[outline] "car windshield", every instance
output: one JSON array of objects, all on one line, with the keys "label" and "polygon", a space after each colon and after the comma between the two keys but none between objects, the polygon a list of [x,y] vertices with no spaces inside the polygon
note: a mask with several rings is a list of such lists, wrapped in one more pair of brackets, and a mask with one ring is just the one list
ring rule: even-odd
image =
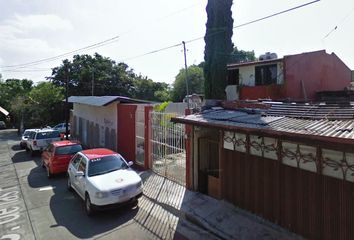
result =
[{"label": "car windshield", "polygon": [[59,131],[48,131],[46,132],[38,132],[36,138],[36,139],[40,139],[55,138],[60,138],[60,134]]},{"label": "car windshield", "polygon": [[33,132],[31,131],[26,130],[23,134],[24,137],[29,137],[29,135]]},{"label": "car windshield", "polygon": [[82,150],[82,146],[79,144],[75,145],[73,145],[67,146],[57,147],[55,151],[55,154],[58,155],[71,155],[75,154],[80,151]]},{"label": "car windshield", "polygon": [[108,156],[105,156],[101,158],[99,158],[91,159],[89,164],[88,171],[88,176],[92,176],[104,174],[110,172],[111,172],[122,169],[126,169],[129,167],[128,166],[121,156],[117,155],[112,155]]}]

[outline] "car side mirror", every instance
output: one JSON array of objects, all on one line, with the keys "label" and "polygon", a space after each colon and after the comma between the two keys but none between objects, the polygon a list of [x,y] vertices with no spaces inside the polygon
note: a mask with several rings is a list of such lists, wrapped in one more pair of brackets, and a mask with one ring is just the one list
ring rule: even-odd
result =
[{"label": "car side mirror", "polygon": [[83,177],[84,176],[84,172],[82,171],[78,171],[75,173],[75,177]]},{"label": "car side mirror", "polygon": [[129,167],[133,165],[134,164],[133,161],[129,161],[128,164]]}]

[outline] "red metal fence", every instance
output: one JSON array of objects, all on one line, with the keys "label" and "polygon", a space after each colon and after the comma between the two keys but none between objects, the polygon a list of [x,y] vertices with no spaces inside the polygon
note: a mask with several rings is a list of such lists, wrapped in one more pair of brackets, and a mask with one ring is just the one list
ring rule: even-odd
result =
[{"label": "red metal fence", "polygon": [[300,168],[289,166],[275,160],[252,155],[246,152],[242,152],[223,149],[221,163],[223,167],[222,190],[225,199],[242,208],[246,209],[278,224],[309,239],[354,239],[354,183],[348,181],[327,176],[317,172],[306,171]]}]

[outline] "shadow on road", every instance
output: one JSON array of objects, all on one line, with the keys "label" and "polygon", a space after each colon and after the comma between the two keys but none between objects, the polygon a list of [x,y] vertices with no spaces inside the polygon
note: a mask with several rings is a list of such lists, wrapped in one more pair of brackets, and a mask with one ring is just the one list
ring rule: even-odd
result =
[{"label": "shadow on road", "polygon": [[[71,234],[78,238],[91,238],[102,234],[106,234],[115,229],[125,224],[134,218],[138,211],[138,206],[134,205],[128,205],[123,208],[99,212],[94,217],[88,217],[85,212],[84,207],[84,201],[74,192],[67,190],[66,185],[67,178],[65,174],[55,176],[51,179],[47,178],[45,169],[41,165],[41,161],[40,156],[32,157],[24,150],[15,152],[12,159],[13,163],[18,164],[16,168],[26,172],[21,165],[32,164],[27,176],[23,176],[21,180],[23,187],[26,200],[30,214],[33,218],[39,235],[45,239],[58,234],[57,236],[67,236],[69,233],[63,233],[62,227],[66,228]],[[13,149],[17,149],[15,146]]]}]

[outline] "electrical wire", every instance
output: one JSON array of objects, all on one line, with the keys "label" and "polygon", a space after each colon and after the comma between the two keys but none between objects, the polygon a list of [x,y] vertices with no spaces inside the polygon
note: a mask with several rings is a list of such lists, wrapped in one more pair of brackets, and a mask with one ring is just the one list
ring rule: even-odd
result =
[{"label": "electrical wire", "polygon": [[13,65],[0,66],[0,68],[21,68],[29,66],[37,65],[43,63],[43,62],[47,62],[57,60],[63,57],[85,50],[91,50],[91,49],[103,46],[114,43],[114,42],[118,41],[119,36],[116,36],[111,38],[94,44],[78,49],[65,53],[52,57],[47,58],[30,62],[21,64]]},{"label": "electrical wire", "polygon": [[[53,61],[74,53],[85,50],[89,50],[94,48],[103,46],[118,41],[119,35],[114,37],[94,44],[72,51],[52,57],[39,60],[22,64],[2,66],[0,68],[21,68],[36,65],[45,62]],[[315,0],[310,2],[293,7],[273,14],[260,18],[238,25],[232,28],[234,29],[246,26],[266,19],[273,17],[295,10],[315,3],[321,0]],[[163,51],[183,45],[180,43],[172,45],[154,50],[141,54],[123,59],[122,61],[127,61],[131,60]],[[193,39],[185,41],[185,43],[189,43],[200,40],[204,38],[204,36]],[[215,32],[209,35],[208,37],[218,34],[226,30],[221,31]]]},{"label": "electrical wire", "polygon": [[[315,3],[320,1],[322,0],[315,0],[310,2],[293,7],[276,13],[265,16],[239,25],[233,27],[233,29],[234,29],[246,26],[263,20],[273,17],[304,7]],[[159,49],[146,53],[131,57],[127,58],[122,61],[125,61],[132,60],[138,58],[155,53],[172,48],[177,47],[182,45],[182,43],[178,44],[175,44],[165,48]],[[200,37],[185,41],[185,43],[189,43],[204,39],[204,36]],[[225,32],[225,29],[209,34],[208,37],[211,37],[220,33]]]},{"label": "electrical wire", "polygon": [[[19,68],[36,65],[46,62],[54,61],[66,56],[85,50],[90,50],[95,48],[104,46],[115,42],[118,40],[119,36],[115,36],[115,37],[96,43],[79,49],[68,52],[52,57],[39,60],[22,64],[0,66],[0,68]],[[197,4],[193,4],[186,7],[173,12],[158,19],[155,20],[159,21],[187,10],[199,4],[198,2]],[[125,35],[133,31],[135,29],[132,29],[128,31],[120,35]],[[9,72],[11,71],[6,71]]]},{"label": "electrical wire", "polygon": [[332,29],[324,36],[322,40],[323,40],[330,36],[334,31],[338,29],[338,26],[348,19],[349,16],[353,13],[354,7],[353,7],[343,19]]}]

